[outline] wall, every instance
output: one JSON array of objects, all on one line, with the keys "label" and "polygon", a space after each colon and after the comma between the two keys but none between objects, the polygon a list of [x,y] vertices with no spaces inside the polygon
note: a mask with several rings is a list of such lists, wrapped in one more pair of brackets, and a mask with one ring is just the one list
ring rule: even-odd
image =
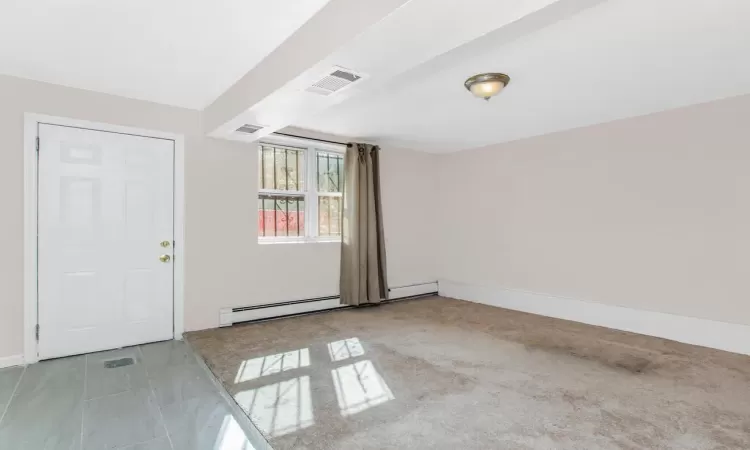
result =
[{"label": "wall", "polygon": [[[340,245],[336,243],[286,244],[257,244],[257,212],[254,208],[258,187],[257,153],[246,150],[248,145],[216,140],[214,152],[198,152],[193,161],[212,182],[194,183],[187,194],[189,210],[200,211],[191,220],[188,235],[188,258],[192,274],[200,274],[200,283],[190,283],[190,304],[186,306],[186,322],[192,330],[218,326],[218,309],[232,307],[325,296],[338,294]],[[389,284],[393,287],[436,280],[435,253],[432,244],[436,231],[426,227],[424,218],[435,213],[437,181],[434,176],[437,158],[433,155],[398,148],[383,148],[381,173]]]},{"label": "wall", "polygon": [[[187,331],[218,326],[218,308],[334,294],[338,291],[338,246],[331,244],[257,245],[256,158],[253,145],[211,139],[201,136],[201,116],[199,112],[4,76],[0,76],[0,255],[0,358],[23,354],[23,129],[24,111],[176,133],[185,134],[186,255],[185,324]],[[438,188],[433,178],[435,156],[400,149],[387,149],[384,154],[383,171],[384,196],[391,284],[435,280],[434,255],[430,254],[429,235],[415,224],[434,208],[423,200]]]},{"label": "wall", "polygon": [[0,76],[0,159],[0,209],[2,216],[0,223],[0,325],[0,357],[16,355],[23,353],[23,201],[23,138],[24,112],[30,112],[181,133],[186,134],[188,153],[195,153],[201,140],[191,133],[200,126],[198,114],[189,110],[160,106],[152,104],[4,76]]},{"label": "wall", "polygon": [[706,104],[447,155],[439,157],[441,216],[439,271],[440,279],[486,288],[507,288],[607,304],[750,325],[750,141],[750,95]]},{"label": "wall", "polygon": [[[453,154],[438,156],[390,147],[383,148],[383,196],[390,286],[395,286],[441,279],[473,285],[517,289],[588,301],[750,325],[750,266],[747,262],[750,251],[750,130],[742,120],[750,115],[750,95],[692,107]],[[219,308],[334,294],[337,290],[339,248],[334,243],[259,245],[256,239],[257,158],[252,145],[202,137],[199,112],[30,81],[0,76],[0,301],[0,358],[23,353],[23,112],[32,112],[179,133],[186,135],[186,329],[217,327]]]}]

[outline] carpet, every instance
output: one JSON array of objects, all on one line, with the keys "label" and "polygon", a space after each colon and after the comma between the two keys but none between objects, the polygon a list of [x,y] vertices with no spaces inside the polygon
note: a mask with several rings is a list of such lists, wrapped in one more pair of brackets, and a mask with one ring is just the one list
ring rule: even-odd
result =
[{"label": "carpet", "polygon": [[451,299],[431,297],[360,309],[353,309],[189,333],[186,338],[275,449],[633,449],[750,449],[750,357],[665,340]]}]

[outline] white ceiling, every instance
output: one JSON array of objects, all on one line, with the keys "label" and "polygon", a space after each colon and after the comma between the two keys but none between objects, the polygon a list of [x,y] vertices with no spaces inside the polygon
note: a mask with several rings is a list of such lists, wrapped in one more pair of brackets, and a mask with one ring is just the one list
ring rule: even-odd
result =
[{"label": "white ceiling", "polygon": [[[243,101],[246,109],[234,117],[222,117],[224,124],[214,129],[215,122],[208,125],[213,136],[248,141],[257,140],[270,133],[310,117],[316,117],[332,106],[365,93],[376,92],[390,80],[418,66],[428,63],[444,53],[461,46],[497,29],[510,31],[509,35],[515,35],[525,30],[538,28],[545,24],[603,0],[447,0],[436,2],[432,0],[401,0],[402,4],[388,15],[360,29],[345,40],[340,38],[338,50],[318,55],[317,62],[299,72],[286,83],[256,101]],[[330,72],[334,66],[352,68],[365,77],[346,89],[326,97],[304,91],[308,87]],[[234,132],[243,122],[263,126],[262,130],[249,136]],[[234,100],[249,97],[235,86],[222,96]],[[254,82],[262,78],[262,69],[275,67],[265,61],[254,70]],[[519,19],[534,18],[522,27],[513,26]],[[321,32],[306,37],[305,42],[320,40]],[[330,25],[335,27],[339,18],[335,17]],[[304,48],[304,55],[309,54],[309,48]],[[340,0],[354,2],[368,0]],[[316,49],[318,45],[306,45]]]},{"label": "white ceiling", "polygon": [[0,73],[15,76],[193,109],[202,109],[251,69],[326,4],[328,0],[2,0],[0,4]]},{"label": "white ceiling", "polygon": [[[685,106],[726,97],[750,93],[750,0],[608,0],[588,2],[593,6],[540,28],[523,27],[524,18],[444,53],[380,83],[363,84],[357,95],[350,95],[342,102],[295,120],[295,126],[332,134],[349,136],[436,152],[452,151],[512,140]],[[474,98],[463,88],[463,81],[471,74],[499,70],[509,74],[513,80],[503,93],[489,102]],[[423,38],[412,23],[392,31],[406,40]],[[371,54],[348,47],[349,52],[387,64],[399,56],[384,61],[381,53]],[[514,26],[522,32],[508,32]]]},{"label": "white ceiling", "polygon": [[[750,0],[378,0],[156,0],[0,0],[0,73],[172,105],[204,110],[207,134],[234,139],[254,140],[287,126],[435,152],[453,151],[565,130],[750,93]],[[513,78],[507,90],[489,102],[472,97],[462,85],[473,73],[503,71]],[[330,71],[332,66],[345,67],[368,75],[342,92],[323,98],[304,89]],[[233,131],[244,122],[266,126],[255,135],[241,136]]]}]

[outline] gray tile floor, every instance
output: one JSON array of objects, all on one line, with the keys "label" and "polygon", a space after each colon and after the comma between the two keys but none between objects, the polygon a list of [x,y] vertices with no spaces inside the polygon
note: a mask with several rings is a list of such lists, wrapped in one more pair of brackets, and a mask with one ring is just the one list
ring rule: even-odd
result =
[{"label": "gray tile floor", "polygon": [[[27,450],[84,450],[97,449],[158,450],[251,450],[255,449],[232,413],[231,409],[206,372],[183,342],[171,341],[42,362],[23,368],[19,367],[0,370],[0,449]],[[135,364],[107,369],[103,362],[120,358],[133,358]]]}]

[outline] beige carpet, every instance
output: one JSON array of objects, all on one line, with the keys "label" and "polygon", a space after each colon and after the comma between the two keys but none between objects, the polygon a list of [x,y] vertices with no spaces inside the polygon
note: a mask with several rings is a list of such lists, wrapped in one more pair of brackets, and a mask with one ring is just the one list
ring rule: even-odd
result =
[{"label": "beige carpet", "polygon": [[750,357],[439,297],[431,297],[358,310],[348,310],[188,334],[188,339],[275,449],[667,449],[750,449]]}]

